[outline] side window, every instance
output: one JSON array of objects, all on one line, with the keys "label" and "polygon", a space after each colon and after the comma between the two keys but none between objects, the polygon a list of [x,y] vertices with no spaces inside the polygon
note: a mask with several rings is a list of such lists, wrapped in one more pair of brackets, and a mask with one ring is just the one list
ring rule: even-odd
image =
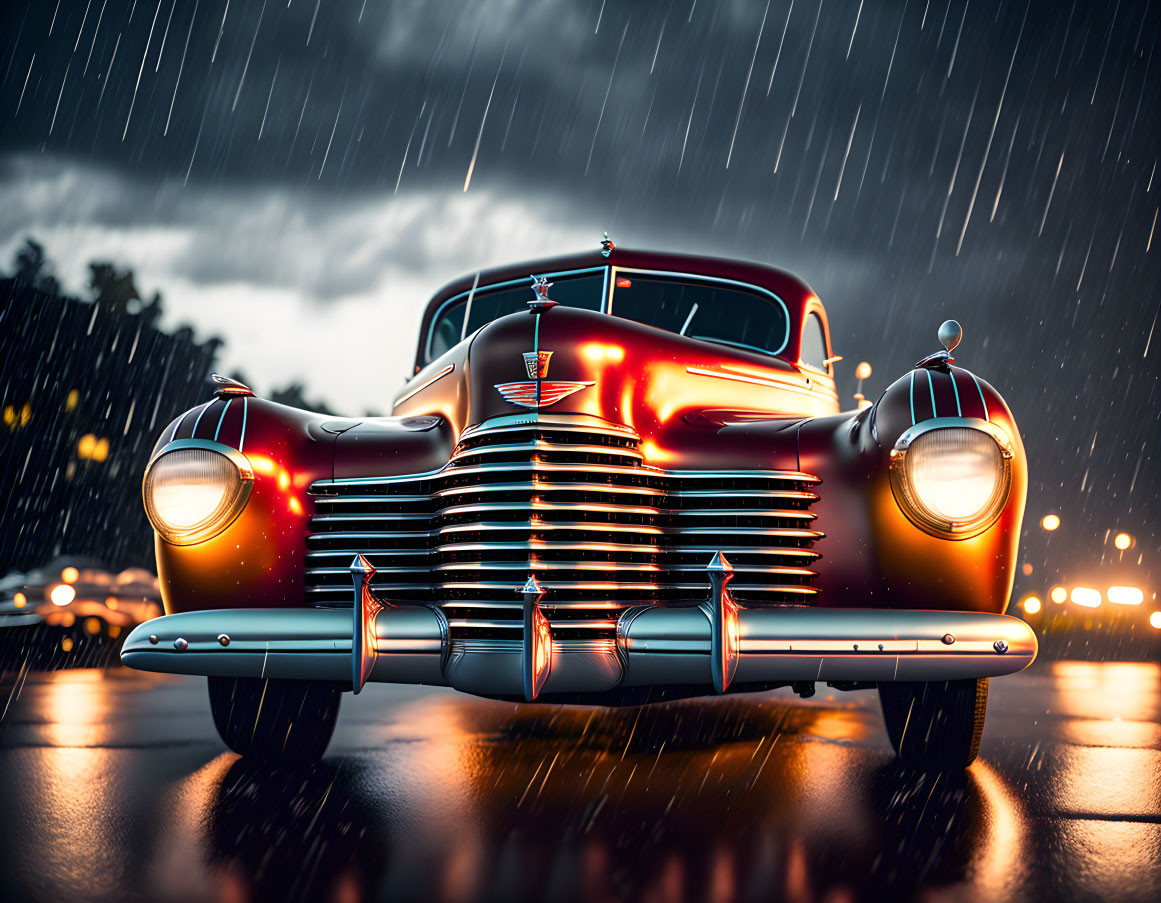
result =
[{"label": "side window", "polygon": [[802,363],[821,371],[827,371],[826,362],[827,356],[825,333],[821,320],[816,313],[811,313],[808,317],[803,330],[800,358]]}]

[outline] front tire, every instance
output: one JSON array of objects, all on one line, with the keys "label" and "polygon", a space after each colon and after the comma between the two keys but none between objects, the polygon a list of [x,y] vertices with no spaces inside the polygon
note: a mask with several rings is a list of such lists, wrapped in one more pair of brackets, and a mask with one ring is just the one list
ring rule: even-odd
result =
[{"label": "front tire", "polygon": [[984,678],[936,682],[885,682],[878,685],[881,706],[890,741],[899,759],[907,765],[928,770],[952,770],[965,768],[976,759],[984,726],[988,692],[988,680]]},{"label": "front tire", "polygon": [[336,684],[310,681],[246,678],[208,677],[209,698],[214,722],[222,741],[239,755],[255,761],[299,763],[314,762],[321,758],[333,733],[341,701],[341,692]]}]

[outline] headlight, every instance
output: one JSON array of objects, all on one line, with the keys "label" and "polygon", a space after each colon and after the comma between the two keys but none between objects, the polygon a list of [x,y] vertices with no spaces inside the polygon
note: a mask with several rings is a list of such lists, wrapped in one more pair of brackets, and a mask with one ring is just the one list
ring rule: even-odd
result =
[{"label": "headlight", "polygon": [[911,520],[927,532],[946,538],[961,539],[976,535],[994,524],[1007,499],[1011,481],[1012,446],[1009,437],[998,427],[987,421],[962,418],[936,418],[914,426],[901,436],[891,454],[891,485],[900,507]]},{"label": "headlight", "polygon": [[202,440],[178,440],[148,464],[143,483],[143,495],[146,512],[150,522],[163,539],[173,544],[186,545],[204,541],[218,534],[238,516],[248,500],[253,481],[253,472],[246,456],[227,446]]}]

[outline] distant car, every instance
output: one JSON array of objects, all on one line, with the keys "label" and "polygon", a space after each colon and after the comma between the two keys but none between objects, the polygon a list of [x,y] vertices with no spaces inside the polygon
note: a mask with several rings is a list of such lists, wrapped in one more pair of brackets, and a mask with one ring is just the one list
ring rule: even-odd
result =
[{"label": "distant car", "polygon": [[[820,680],[837,689],[878,688],[890,738],[901,759],[929,767],[962,767],[975,758],[984,721],[988,678],[1021,670],[1034,660],[1037,639],[1023,621],[1006,616],[1027,485],[1025,455],[1012,413],[992,386],[952,361],[961,330],[952,320],[938,329],[946,349],[929,355],[862,410],[840,412],[826,311],[809,287],[786,271],[729,260],[620,250],[608,243],[598,252],[481,272],[448,285],[431,300],[423,317],[413,376],[395,397],[393,417],[343,419],[261,401],[238,382],[219,377],[216,397],[166,426],[144,476],[144,502],[153,527],[166,616],[134,630],[121,653],[127,666],[208,677],[214,719],[224,741],[241,754],[271,759],[319,757],[330,738],[343,689],[359,692],[367,681],[446,685],[478,696],[531,702],[623,705],[790,686],[806,697]],[[350,365],[379,382],[385,361],[351,358]]]},{"label": "distant car", "polygon": [[78,557],[59,556],[45,566],[25,573],[13,572],[0,579],[0,668],[6,671],[35,670],[66,666],[101,666],[115,660],[122,641],[132,628],[162,614],[161,596],[156,577],[144,569],[132,568],[116,573],[105,570],[96,562]]}]

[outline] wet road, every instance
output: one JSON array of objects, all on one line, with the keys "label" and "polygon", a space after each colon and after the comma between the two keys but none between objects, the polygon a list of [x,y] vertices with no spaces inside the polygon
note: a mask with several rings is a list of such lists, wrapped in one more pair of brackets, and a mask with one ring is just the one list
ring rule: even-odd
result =
[{"label": "wet road", "polygon": [[253,772],[217,742],[201,680],[154,677],[121,670],[61,672],[29,681],[0,731],[0,898],[42,900],[495,899],[842,901],[879,898],[937,900],[1161,899],[1161,665],[1074,662],[1039,665],[1033,673],[994,681],[981,759],[965,775],[931,777],[894,767],[872,691],[802,701],[784,692],[619,711],[522,706],[477,700],[444,691],[370,685],[358,699],[347,698],[327,760],[313,770]]}]

